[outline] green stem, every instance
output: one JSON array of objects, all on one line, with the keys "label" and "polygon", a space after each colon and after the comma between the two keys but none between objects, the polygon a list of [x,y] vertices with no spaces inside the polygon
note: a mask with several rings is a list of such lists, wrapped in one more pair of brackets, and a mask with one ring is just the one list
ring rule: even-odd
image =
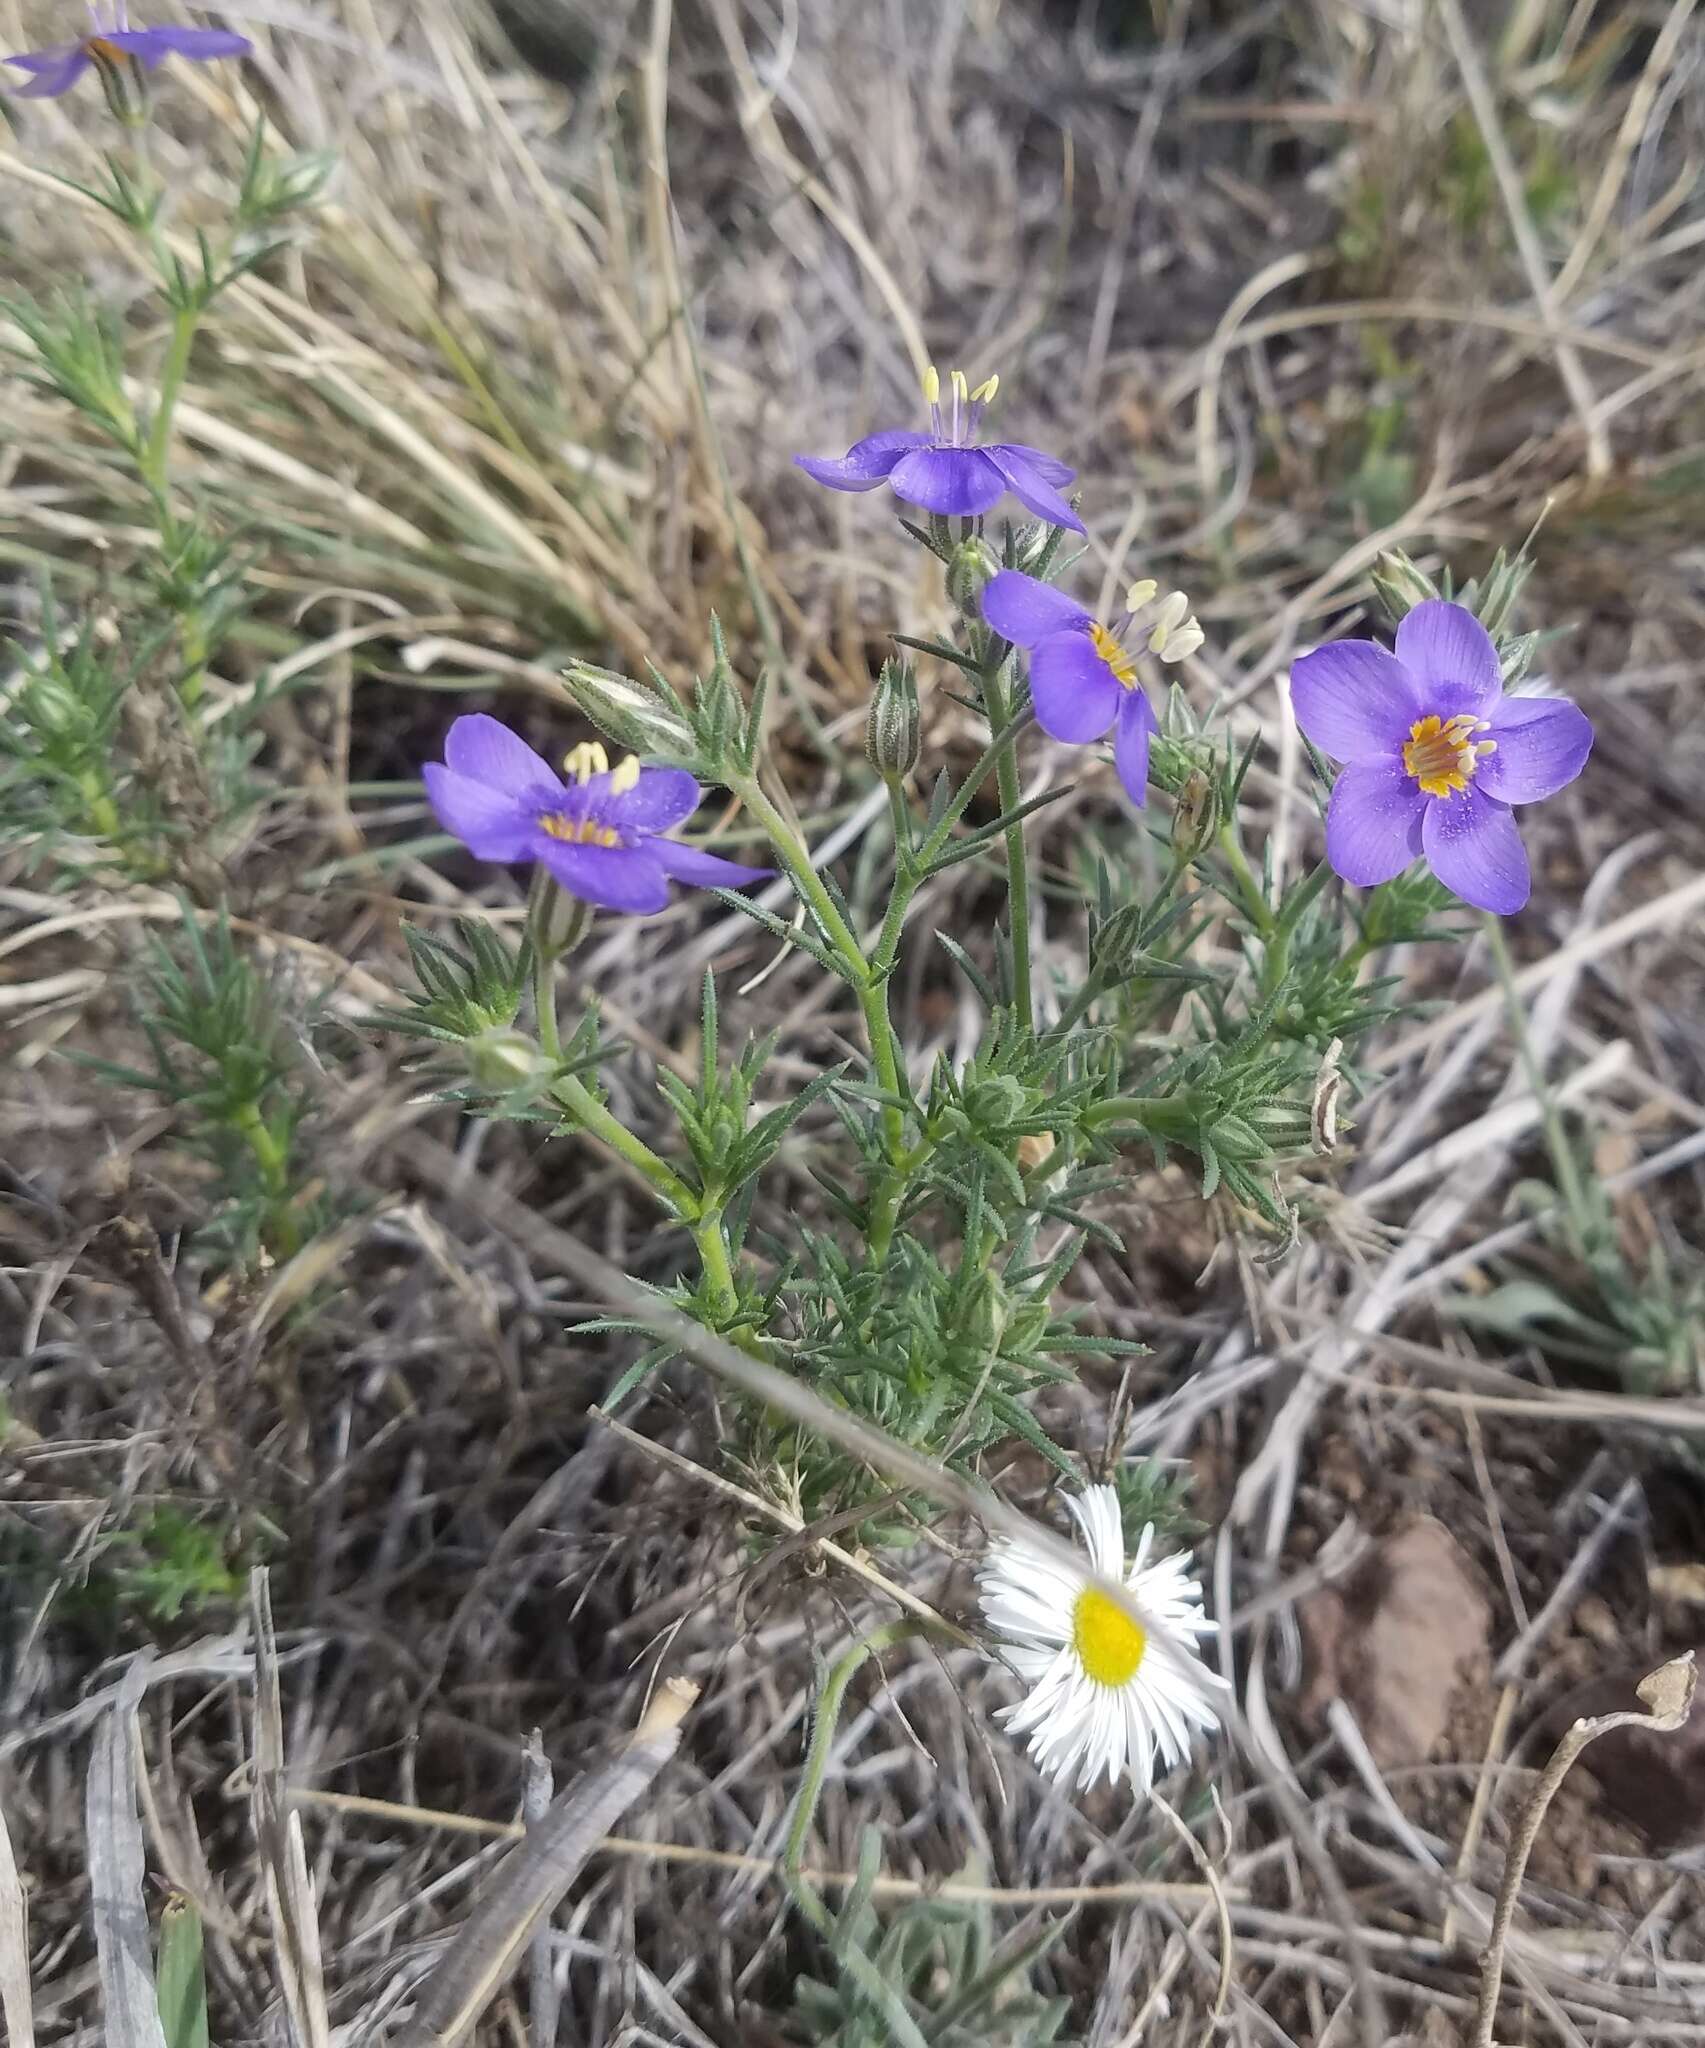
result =
[{"label": "green stem", "polygon": [[234,1124],[259,1167],[269,1200],[269,1212],[273,1221],[272,1244],[268,1247],[287,1259],[294,1256],[301,1246],[300,1229],[289,1201],[290,1177],[289,1150],[267,1123],[257,1103],[248,1100],[235,1115]]},{"label": "green stem", "polygon": [[542,918],[536,918],[533,939],[532,985],[536,1028],[542,1050],[554,1062],[561,1059],[561,1046],[555,994],[555,971],[558,957],[543,941]]},{"label": "green stem", "polygon": [[551,1083],[550,1096],[575,1119],[578,1125],[595,1136],[635,1169],[678,1217],[692,1225],[700,1213],[700,1198],[664,1161],[612,1115],[578,1077],[564,1075]]},{"label": "green stem", "polygon": [[723,1228],[722,1208],[718,1205],[706,1209],[691,1229],[698,1252],[704,1277],[718,1315],[731,1319],[739,1307],[738,1294]]},{"label": "green stem", "polygon": [[1525,1012],[1515,984],[1515,971],[1499,917],[1491,913],[1482,914],[1490,950],[1503,991],[1523,1071],[1540,1110],[1542,1124],[1570,1224],[1574,1252],[1583,1258],[1591,1215],[1574,1152],[1560,1114],[1533,1051]]},{"label": "green stem", "polygon": [[[1028,1031],[1035,1025],[1030,949],[1029,880],[1022,821],[1014,821],[1005,831],[1009,894],[1009,923],[1012,955],[1013,1001],[1022,1027]],[[996,753],[995,766],[1001,813],[1012,813],[1022,801],[1015,736],[1007,737]],[[984,669],[982,685],[985,707],[992,733],[1004,733],[1010,724],[1004,684],[1005,659]]]},{"label": "green stem", "polygon": [[1082,1122],[1091,1129],[1128,1123],[1147,1131],[1157,1128],[1166,1136],[1187,1127],[1180,1115],[1180,1105],[1176,1098],[1117,1096],[1089,1105],[1082,1113]]},{"label": "green stem", "polygon": [[175,411],[187,374],[200,318],[200,309],[187,307],[174,310],[172,333],[161,372],[158,395],[148,437],[138,460],[142,477],[158,509],[163,537],[169,546],[177,537],[177,521],[171,507],[169,471]]},{"label": "green stem", "polygon": [[1232,821],[1221,826],[1218,838],[1219,848],[1231,868],[1236,899],[1263,941],[1271,941],[1277,925],[1276,915],[1267,903]]},{"label": "green stem", "polygon": [[854,1642],[830,1670],[821,1688],[810,1746],[785,1843],[782,1863],[785,1880],[808,1917],[826,1933],[828,1916],[801,1873],[804,1852],[823,1787],[846,1692],[854,1676],[868,1658],[896,1644],[926,1634],[926,1623],[909,1618],[884,1623]]},{"label": "green stem", "polygon": [[890,1161],[897,1161],[905,1148],[904,1112],[898,1104],[904,1093],[898,1044],[888,1009],[886,976],[877,973],[811,862],[807,850],[754,778],[746,778],[733,787],[748,811],[766,831],[794,885],[845,966],[861,1010],[877,1084],[893,1100],[883,1106],[884,1142]]}]

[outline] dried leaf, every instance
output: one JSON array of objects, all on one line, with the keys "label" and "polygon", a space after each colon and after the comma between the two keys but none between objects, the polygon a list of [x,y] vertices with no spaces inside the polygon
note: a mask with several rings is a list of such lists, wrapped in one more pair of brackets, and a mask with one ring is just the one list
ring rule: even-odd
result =
[{"label": "dried leaf", "polygon": [[11,2048],[34,2048],[33,2009],[30,1982],[26,1897],[16,1865],[4,1814],[0,1810],[0,2016],[4,2017],[6,2038]]},{"label": "dried leaf", "polygon": [[596,1844],[651,1783],[678,1746],[681,1719],[697,1694],[697,1687],[672,1679],[655,1696],[637,1731],[613,1757],[588,1769],[553,1805],[499,1869],[448,1950],[420,1987],[411,2024],[398,2037],[397,2048],[456,2048],[507,1979],[531,1937],[562,1897]]},{"label": "dried leaf", "polygon": [[136,1775],[136,1713],[146,1682],[149,1658],[145,1653],[134,1659],[121,1680],[113,1706],[98,1725],[93,1741],[86,1791],[86,1837],[91,1893],[91,1909],[102,1993],[104,2039],[109,2048],[166,2048],[153,1975],[150,1935],[143,1890],[145,1867]]},{"label": "dried leaf", "polygon": [[267,1571],[257,1568],[250,1581],[251,1615],[254,1627],[255,1715],[252,1816],[265,1873],[275,1969],[297,2040],[307,2048],[331,2048],[316,1905],[307,1871],[299,1814],[286,1808],[283,1783],[284,1749],[277,1652]]}]

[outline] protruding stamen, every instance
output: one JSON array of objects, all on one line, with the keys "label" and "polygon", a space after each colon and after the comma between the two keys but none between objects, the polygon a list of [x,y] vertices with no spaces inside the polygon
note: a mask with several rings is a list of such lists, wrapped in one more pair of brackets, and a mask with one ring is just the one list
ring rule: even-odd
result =
[{"label": "protruding stamen", "polygon": [[602,744],[596,741],[585,741],[575,746],[564,758],[564,770],[568,777],[577,784],[584,785],[596,774],[608,773],[609,766],[608,756]]},{"label": "protruding stamen", "polygon": [[1476,741],[1472,735],[1489,729],[1489,723],[1464,712],[1444,721],[1434,714],[1415,722],[1402,752],[1403,770],[1415,778],[1421,790],[1429,796],[1445,797],[1466,792],[1482,756],[1496,750],[1496,741]]},{"label": "protruding stamen", "polygon": [[610,772],[609,793],[613,796],[625,795],[638,785],[641,774],[641,763],[636,755],[628,755]]},{"label": "protruding stamen", "polygon": [[969,409],[969,390],[968,381],[963,370],[955,369],[950,374],[952,404],[950,438],[954,446],[962,443],[964,421]]},{"label": "protruding stamen", "polygon": [[931,364],[925,368],[922,379],[922,389],[926,402],[933,407],[939,403],[940,393],[940,380],[939,373],[935,365]]},{"label": "protruding stamen", "polygon": [[1179,662],[1202,645],[1205,637],[1198,623],[1190,613],[1188,597],[1182,592],[1174,590],[1162,600],[1147,642],[1149,650],[1166,662]]},{"label": "protruding stamen", "polygon": [[998,375],[991,375],[971,393],[972,402],[979,405],[986,405],[993,402],[998,392],[1000,380]]},{"label": "protruding stamen", "polygon": [[1205,642],[1205,633],[1196,618],[1191,615],[1171,634],[1164,648],[1158,651],[1161,661],[1171,664],[1178,663],[1197,652]]},{"label": "protruding stamen", "polygon": [[1129,587],[1126,596],[1126,610],[1133,615],[1144,609],[1154,598],[1158,591],[1158,583],[1152,578],[1144,578],[1133,582]]}]

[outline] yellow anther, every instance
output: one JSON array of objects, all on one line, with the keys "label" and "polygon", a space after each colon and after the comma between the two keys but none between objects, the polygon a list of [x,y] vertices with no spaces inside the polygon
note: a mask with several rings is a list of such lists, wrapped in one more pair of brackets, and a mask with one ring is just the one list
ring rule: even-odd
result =
[{"label": "yellow anther", "polygon": [[922,381],[923,394],[927,403],[933,406],[939,402],[940,392],[940,379],[937,367],[931,364],[924,371]]},{"label": "yellow anther", "polygon": [[968,404],[970,395],[967,377],[962,370],[954,369],[950,374],[950,382],[955,402],[960,405]]},{"label": "yellow anther", "polygon": [[622,760],[611,773],[609,791],[611,795],[618,796],[626,794],[638,785],[641,773],[641,765],[637,756],[629,755]]},{"label": "yellow anther", "polygon": [[1489,722],[1464,713],[1443,721],[1435,715],[1414,722],[1410,737],[1401,754],[1405,772],[1415,778],[1421,790],[1429,796],[1443,797],[1466,792],[1475,773],[1479,758],[1496,750],[1496,742],[1474,740],[1474,734],[1489,729]]},{"label": "yellow anther", "polygon": [[606,773],[609,767],[608,756],[602,744],[596,741],[579,742],[564,758],[564,769],[569,778],[580,785],[588,782],[593,775]]},{"label": "yellow anther", "polygon": [[1158,584],[1153,578],[1145,578],[1133,582],[1129,587],[1126,596],[1126,610],[1132,614],[1140,612],[1153,600],[1158,591]]},{"label": "yellow anther", "polygon": [[1136,681],[1135,664],[1131,656],[1116,637],[1098,622],[1090,622],[1089,633],[1093,648],[1120,685],[1127,689],[1134,688]]},{"label": "yellow anther", "polygon": [[992,403],[998,392],[1000,380],[998,375],[991,375],[971,393],[972,401],[984,405]]}]

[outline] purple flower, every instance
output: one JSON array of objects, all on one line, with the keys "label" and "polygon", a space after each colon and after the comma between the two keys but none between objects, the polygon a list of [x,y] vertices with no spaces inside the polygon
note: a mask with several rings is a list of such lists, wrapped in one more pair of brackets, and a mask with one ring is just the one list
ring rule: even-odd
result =
[{"label": "purple flower", "polygon": [[90,0],[91,32],[75,41],[3,59],[32,75],[30,82],[16,89],[16,97],[58,97],[73,87],[94,62],[104,61],[114,64],[127,57],[151,71],[170,53],[201,61],[246,55],[253,48],[247,38],[229,31],[168,26],[152,29],[134,29],[129,26],[127,0],[115,0],[110,25]]},{"label": "purple flower", "polygon": [[859,440],[842,459],[796,456],[794,461],[819,483],[840,491],[868,491],[887,481],[900,499],[934,513],[970,517],[988,512],[1009,489],[1034,515],[1054,525],[1083,533],[1083,524],[1058,488],[1071,482],[1077,472],[1042,451],[1023,444],[976,445],[975,438],[985,408],[999,387],[995,376],[971,392],[963,371],[950,373],[950,409],[944,418],[938,373],[932,365],[923,382],[931,413],[932,431],[886,430]]},{"label": "purple flower", "polygon": [[[987,584],[982,597],[984,620],[1003,638],[1028,651],[1031,697],[1039,725],[1055,739],[1071,744],[1099,740],[1113,727],[1116,768],[1133,803],[1145,805],[1151,738],[1158,724],[1137,676],[1135,656],[1124,644],[1135,616],[1156,594],[1152,581],[1131,586],[1126,613],[1114,630],[1103,626],[1083,605],[1051,586],[1015,570],[1001,570]],[[1180,592],[1166,598],[1148,627],[1147,647],[1164,660],[1178,660],[1202,645],[1203,635]]]},{"label": "purple flower", "polygon": [[1484,626],[1463,606],[1437,599],[1416,604],[1397,628],[1394,655],[1372,641],[1342,641],[1311,652],[1293,665],[1292,703],[1300,728],[1318,749],[1346,763],[1334,785],[1327,817],[1327,855],[1335,872],[1354,885],[1370,887],[1393,878],[1423,853],[1438,879],[1471,905],[1507,916],[1529,900],[1531,872],[1510,808],[1551,796],[1579,775],[1594,744],[1591,723],[1575,705],[1552,697],[1505,697],[1498,654]]},{"label": "purple flower", "polygon": [[480,713],[455,719],[446,738],[444,763],[429,763],[422,773],[438,821],[481,859],[501,862],[540,861],[568,894],[598,907],[644,914],[662,910],[668,902],[668,878],[702,886],[739,886],[762,878],[770,871],[737,864],[661,835],[693,813],[702,795],[696,780],[682,769],[642,768],[632,756],[611,771],[601,745],[580,746],[568,758],[566,783],[523,740],[494,718]]}]

